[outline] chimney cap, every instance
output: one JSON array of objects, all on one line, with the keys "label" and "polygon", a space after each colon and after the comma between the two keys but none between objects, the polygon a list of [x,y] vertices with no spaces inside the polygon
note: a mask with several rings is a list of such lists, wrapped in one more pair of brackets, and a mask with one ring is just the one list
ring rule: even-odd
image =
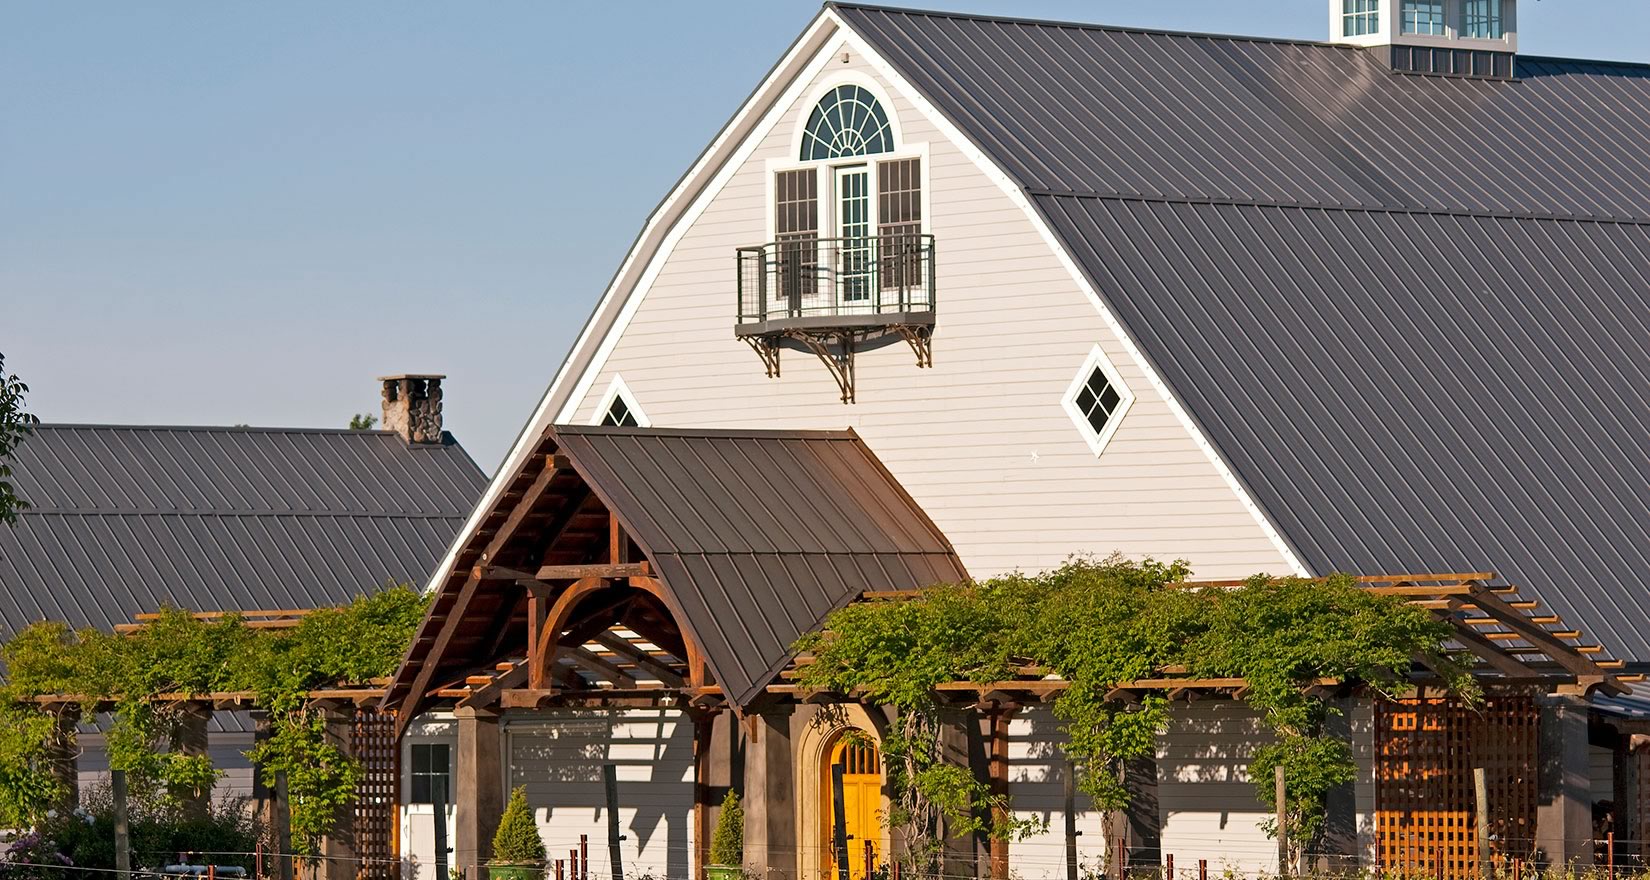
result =
[{"label": "chimney cap", "polygon": [[394,381],[404,379],[433,379],[438,380],[446,378],[446,374],[433,374],[403,373],[377,377],[377,381]]}]

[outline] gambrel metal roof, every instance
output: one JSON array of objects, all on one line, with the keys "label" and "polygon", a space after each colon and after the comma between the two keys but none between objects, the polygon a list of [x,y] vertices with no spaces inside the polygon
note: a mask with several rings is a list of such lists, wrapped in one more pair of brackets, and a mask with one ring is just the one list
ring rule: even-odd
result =
[{"label": "gambrel metal roof", "polygon": [[164,604],[200,610],[300,609],[342,602],[392,581],[421,584],[485,487],[485,475],[449,435],[442,444],[412,445],[390,432],[293,429],[41,425],[19,447],[13,466],[18,493],[32,505],[12,528],[0,526],[0,638],[42,618],[107,629]]},{"label": "gambrel metal roof", "polygon": [[1650,592],[1641,579],[1650,569],[1650,66],[1519,57],[1516,82],[1395,74],[1363,50],[1317,43],[1186,34],[839,5],[841,18],[1020,186],[1111,310],[1310,569],[1368,571],[1493,568],[1625,658],[1650,663]]}]

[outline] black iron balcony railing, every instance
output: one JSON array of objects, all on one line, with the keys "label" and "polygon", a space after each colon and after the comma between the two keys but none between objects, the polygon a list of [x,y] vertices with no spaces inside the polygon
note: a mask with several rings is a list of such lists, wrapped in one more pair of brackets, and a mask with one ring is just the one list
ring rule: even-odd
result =
[{"label": "black iron balcony railing", "polygon": [[934,236],[915,232],[850,238],[823,238],[801,235],[738,250],[738,323],[741,331],[762,332],[759,328],[792,325],[818,328],[864,326],[885,322],[905,323],[918,314],[931,323],[935,305]]}]

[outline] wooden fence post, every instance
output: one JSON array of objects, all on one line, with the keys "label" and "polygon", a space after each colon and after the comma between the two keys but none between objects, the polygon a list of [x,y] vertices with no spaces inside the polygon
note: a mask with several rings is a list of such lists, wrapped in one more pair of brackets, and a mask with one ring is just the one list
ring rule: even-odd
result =
[{"label": "wooden fence post", "polygon": [[1477,845],[1478,868],[1480,880],[1494,880],[1490,834],[1486,768],[1479,767],[1472,770],[1473,776],[1475,800],[1475,821]]},{"label": "wooden fence post", "polygon": [[1278,873],[1280,877],[1290,876],[1290,851],[1286,796],[1285,769],[1280,763],[1274,769],[1274,776]]},{"label": "wooden fence post", "polygon": [[114,828],[115,862],[117,871],[124,875],[131,871],[131,861],[126,771],[121,769],[112,769],[111,774],[112,800]]}]

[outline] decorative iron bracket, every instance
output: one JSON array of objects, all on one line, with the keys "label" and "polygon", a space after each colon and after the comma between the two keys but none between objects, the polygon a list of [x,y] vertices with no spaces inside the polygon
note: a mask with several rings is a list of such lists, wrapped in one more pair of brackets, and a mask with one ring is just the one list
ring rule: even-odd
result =
[{"label": "decorative iron bracket", "polygon": [[[842,402],[846,404],[854,402],[854,335],[848,332],[826,333],[814,333],[794,330],[786,332],[786,336],[796,340],[813,352],[827,368],[839,386]],[[829,342],[835,340],[837,350],[833,352]]]},{"label": "decorative iron bracket", "polygon": [[894,329],[911,347],[916,356],[918,368],[933,367],[931,339],[932,328],[927,326],[911,325],[898,325]]},{"label": "decorative iron bracket", "polygon": [[780,376],[780,348],[778,338],[763,336],[748,336],[742,338],[756,353],[761,360],[768,378],[776,378]]}]

